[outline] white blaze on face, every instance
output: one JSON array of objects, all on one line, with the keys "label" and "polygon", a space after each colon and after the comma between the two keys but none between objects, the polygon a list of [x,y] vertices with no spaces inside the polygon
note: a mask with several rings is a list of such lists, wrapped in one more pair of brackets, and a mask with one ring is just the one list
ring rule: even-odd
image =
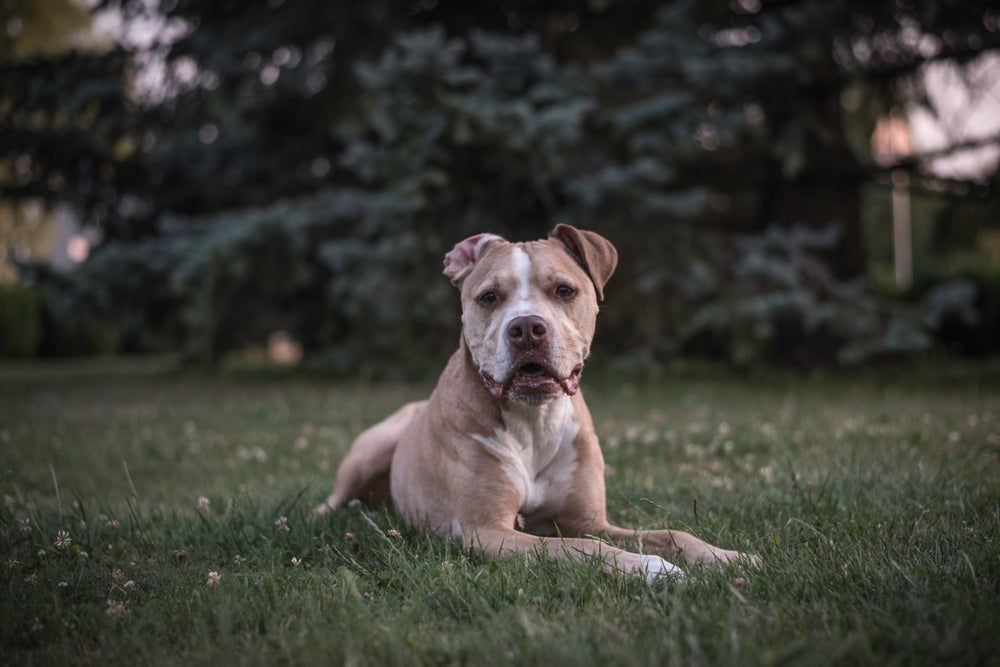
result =
[{"label": "white blaze on face", "polygon": [[531,261],[529,256],[523,248],[519,247],[515,247],[513,253],[513,269],[515,277],[517,281],[517,288],[516,295],[520,304],[527,304],[529,301],[529,296]]},{"label": "white blaze on face", "polygon": [[514,247],[512,257],[512,270],[516,286],[506,311],[499,320],[500,325],[496,334],[496,348],[499,356],[497,360],[498,370],[506,370],[511,368],[513,364],[513,351],[507,334],[511,322],[517,317],[538,314],[538,303],[532,303],[531,296],[531,261],[527,252],[522,247]]}]

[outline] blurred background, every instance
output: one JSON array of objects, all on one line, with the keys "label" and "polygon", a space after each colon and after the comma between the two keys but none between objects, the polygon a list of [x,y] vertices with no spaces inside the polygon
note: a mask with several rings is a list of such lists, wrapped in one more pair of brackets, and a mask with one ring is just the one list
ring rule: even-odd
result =
[{"label": "blurred background", "polygon": [[710,358],[742,369],[780,364],[806,370],[926,355],[963,359],[997,354],[1000,337],[1000,5],[970,0],[582,0],[463,3],[440,0],[287,0],[199,2],[192,0],[0,0],[0,356],[25,358],[118,353],[179,353],[189,364],[216,365],[236,356],[374,377],[404,377],[437,368],[458,340],[458,296],[440,272],[442,255],[465,236],[488,230],[517,240],[539,238],[560,221],[595,230],[616,243],[621,269],[608,287],[598,335],[600,354],[637,369],[679,358]]}]

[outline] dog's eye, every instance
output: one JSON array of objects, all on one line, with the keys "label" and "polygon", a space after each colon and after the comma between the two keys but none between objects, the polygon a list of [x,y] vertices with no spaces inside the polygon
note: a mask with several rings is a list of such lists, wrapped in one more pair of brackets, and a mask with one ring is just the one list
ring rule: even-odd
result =
[{"label": "dog's eye", "polygon": [[560,284],[556,289],[556,295],[562,299],[567,300],[571,298],[576,294],[576,290],[570,286],[565,284]]},{"label": "dog's eye", "polygon": [[480,295],[477,300],[480,305],[484,307],[489,307],[495,304],[498,298],[495,292],[491,291],[487,291]]}]

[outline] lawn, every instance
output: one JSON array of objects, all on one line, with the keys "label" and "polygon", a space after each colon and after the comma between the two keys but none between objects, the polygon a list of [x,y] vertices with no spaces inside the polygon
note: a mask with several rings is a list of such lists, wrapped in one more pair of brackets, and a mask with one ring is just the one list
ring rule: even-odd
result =
[{"label": "lawn", "polygon": [[354,508],[311,522],[307,510],[328,493],[337,463],[357,432],[404,401],[424,395],[430,385],[367,385],[307,376],[258,373],[176,373],[166,361],[112,360],[0,366],[0,550],[4,597],[0,618],[0,663],[14,665],[258,664],[771,665],[1000,665],[1000,383],[994,369],[907,372],[894,369],[849,376],[738,379],[719,372],[683,370],[631,383],[608,371],[583,378],[607,460],[609,514],[620,524],[686,528],[714,544],[758,553],[765,563],[759,571],[691,569],[684,583],[656,583],[604,573],[593,561],[570,564],[548,560],[483,562],[455,545],[407,530],[386,508]]}]

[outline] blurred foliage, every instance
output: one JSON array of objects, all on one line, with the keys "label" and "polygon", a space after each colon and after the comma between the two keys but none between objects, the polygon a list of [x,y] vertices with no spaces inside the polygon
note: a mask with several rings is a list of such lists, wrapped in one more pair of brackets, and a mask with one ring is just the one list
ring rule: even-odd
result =
[{"label": "blurred foliage", "polygon": [[996,352],[1000,333],[1000,261],[984,259],[978,256],[967,255],[958,257],[952,261],[935,264],[914,288],[915,292],[923,295],[922,300],[927,306],[928,324],[942,346],[951,351],[965,355],[982,356]]},{"label": "blurred foliage", "polygon": [[[818,254],[837,245],[838,232],[835,227],[819,230],[771,227],[761,235],[738,239],[733,250],[733,262],[711,287],[704,304],[685,320],[681,330],[681,339],[698,348],[713,346],[739,367],[763,361],[788,361],[807,368],[836,361],[843,364],[857,363],[877,356],[895,356],[925,349],[931,344],[921,318],[897,308],[891,308],[870,296],[858,280],[843,282],[837,280]],[[957,294],[959,302],[969,303],[968,295]]]},{"label": "blurred foliage", "polygon": [[[160,29],[140,44],[126,41],[100,53],[11,58],[0,64],[0,116],[6,139],[0,148],[0,179],[6,199],[68,202],[103,233],[104,243],[67,280],[35,266],[25,273],[45,288],[47,320],[68,333],[77,322],[95,346],[134,350],[181,348],[191,359],[210,362],[282,328],[301,341],[312,359],[342,372],[400,373],[448,353],[458,332],[457,298],[440,274],[440,259],[455,241],[482,231],[535,239],[560,221],[595,229],[615,241],[623,259],[601,319],[602,346],[652,359],[683,352],[720,354],[740,366],[768,360],[802,365],[854,361],[926,347],[929,317],[920,304],[889,307],[866,291],[861,189],[885,171],[871,163],[865,142],[877,115],[901,99],[920,105],[919,67],[933,59],[965,61],[1000,47],[999,16],[989,3],[940,0],[929,2],[714,1],[506,2],[491,9],[384,0],[358,3],[169,1],[161,4],[99,2],[93,10]],[[995,190],[986,186],[979,197],[988,216],[996,212]],[[25,11],[19,0],[5,0],[12,14]],[[919,177],[919,164],[894,165]]]},{"label": "blurred foliage", "polygon": [[0,286],[0,357],[32,357],[38,352],[41,341],[41,310],[39,298],[33,290],[15,286]]}]

